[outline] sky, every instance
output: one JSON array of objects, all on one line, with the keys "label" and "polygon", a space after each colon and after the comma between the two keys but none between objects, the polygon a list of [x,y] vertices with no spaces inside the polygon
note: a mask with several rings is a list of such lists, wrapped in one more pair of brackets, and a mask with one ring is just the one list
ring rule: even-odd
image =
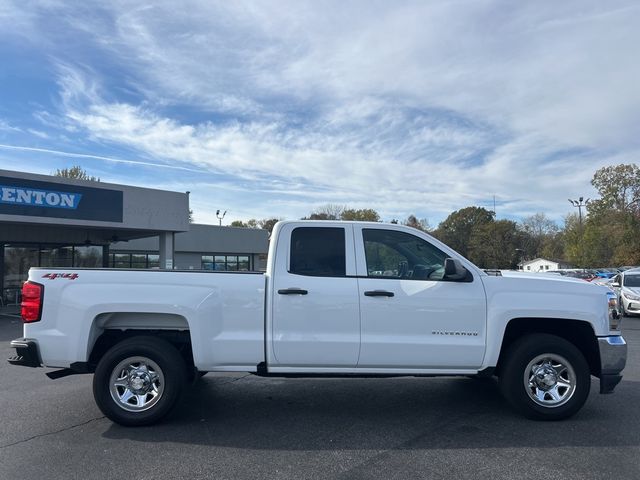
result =
[{"label": "sky", "polygon": [[384,220],[403,219],[412,213],[435,226],[454,210],[470,206],[496,207],[497,217],[517,220],[541,211],[558,222],[574,209],[567,200],[598,195],[589,183],[598,167],[637,162],[640,157],[640,3],[635,0],[518,2],[493,0],[351,1],[110,1],[0,0],[0,168],[47,174],[76,164],[107,182],[189,192],[196,223],[217,223],[216,210],[228,211],[223,223],[252,218],[300,218],[326,203],[376,209]]}]

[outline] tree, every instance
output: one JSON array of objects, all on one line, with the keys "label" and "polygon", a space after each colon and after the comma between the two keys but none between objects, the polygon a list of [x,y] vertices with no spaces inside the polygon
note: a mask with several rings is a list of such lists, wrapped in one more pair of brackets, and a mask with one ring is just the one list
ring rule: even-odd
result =
[{"label": "tree", "polygon": [[240,220],[236,220],[231,222],[230,226],[234,227],[245,228],[259,228],[257,219],[251,219],[246,222],[244,222]]},{"label": "tree", "polygon": [[591,182],[601,196],[588,204],[588,216],[583,225],[572,225],[565,229],[567,258],[576,259],[578,264],[585,267],[595,267],[611,265],[628,265],[637,264],[640,260],[640,168],[635,164],[623,164],[601,168],[595,173]]},{"label": "tree", "polygon": [[419,219],[414,215],[412,214],[407,217],[407,219],[401,223],[407,226],[412,227],[425,232],[430,232],[431,228],[427,219]]},{"label": "tree", "polygon": [[255,219],[251,219],[246,222],[239,220],[232,221],[230,225],[232,227],[243,228],[262,229],[266,230],[271,233],[276,223],[283,219],[275,218],[269,218],[265,219],[257,220]]},{"label": "tree", "polygon": [[340,220],[342,214],[346,209],[346,207],[342,205],[332,204],[326,204],[326,205],[319,207],[310,214],[309,217],[304,217],[303,220]]},{"label": "tree", "polygon": [[351,221],[362,221],[379,222],[380,218],[379,214],[373,209],[353,209],[345,208],[340,215],[340,220]]},{"label": "tree", "polygon": [[568,261],[577,266],[582,268],[586,267],[587,263],[585,256],[584,242],[583,241],[584,229],[580,224],[579,219],[577,214],[571,213],[564,218],[565,224],[563,232],[564,240],[564,249],[565,257]]},{"label": "tree", "polygon": [[333,204],[328,204],[315,210],[307,217],[301,218],[304,220],[332,220],[355,221],[363,221],[380,222],[380,215],[375,210],[367,208],[363,209],[353,209],[346,206]]},{"label": "tree", "polygon": [[73,167],[62,169],[58,169],[52,174],[55,176],[71,179],[75,179],[99,182],[101,178],[89,175],[81,166],[71,166]]},{"label": "tree", "polygon": [[275,225],[278,221],[283,220],[280,218],[272,218],[268,219],[263,219],[257,222],[260,229],[266,230],[271,234]]},{"label": "tree", "polygon": [[[523,233],[522,237],[523,243],[519,248],[521,248],[525,258],[533,258],[540,257],[549,258],[548,251],[550,250],[557,251],[555,239],[560,230],[557,224],[543,213],[537,213],[522,220],[519,229]],[[541,252],[546,249],[548,254],[546,256]],[[550,258],[559,258],[557,255]]]},{"label": "tree", "polygon": [[494,221],[494,213],[481,207],[467,207],[450,214],[438,227],[433,233],[436,237],[464,256],[468,256],[469,242],[474,231],[486,224]]},{"label": "tree", "polygon": [[589,213],[599,214],[604,211],[611,210],[637,215],[640,214],[640,168],[635,164],[622,164],[620,165],[604,167],[600,169],[595,173],[591,183],[598,191],[601,198],[591,202],[588,208]]},{"label": "tree", "polygon": [[517,223],[509,220],[497,220],[477,224],[471,233],[468,246],[468,258],[473,262],[482,268],[511,269],[516,269],[520,256],[518,250],[522,242],[523,233],[518,228]]}]

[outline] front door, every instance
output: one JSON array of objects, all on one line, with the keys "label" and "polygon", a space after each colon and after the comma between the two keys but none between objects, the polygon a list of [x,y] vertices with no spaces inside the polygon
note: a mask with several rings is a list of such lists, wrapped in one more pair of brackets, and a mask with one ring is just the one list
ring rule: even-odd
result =
[{"label": "front door", "polygon": [[357,279],[355,275],[355,256],[353,246],[353,230],[351,225],[341,225],[328,222],[322,225],[285,225],[278,235],[278,242],[272,275],[272,349],[276,367],[297,367],[354,368],[357,363],[360,344],[360,323]]},{"label": "front door", "polygon": [[477,275],[471,275],[463,281],[448,281],[444,279],[444,260],[449,256],[425,237],[392,229],[355,226],[354,232],[357,248],[362,330],[361,349],[358,366],[364,368],[441,369],[472,369],[480,366],[484,357],[486,333],[486,299],[483,286]]}]

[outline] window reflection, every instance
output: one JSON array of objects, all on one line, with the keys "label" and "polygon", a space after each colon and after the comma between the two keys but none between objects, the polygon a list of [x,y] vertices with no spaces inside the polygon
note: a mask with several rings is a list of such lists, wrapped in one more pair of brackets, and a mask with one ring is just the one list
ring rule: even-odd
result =
[{"label": "window reflection", "polygon": [[250,271],[251,267],[250,262],[250,257],[247,255],[201,255],[201,269],[204,270],[227,271]]},{"label": "window reflection", "polygon": [[38,245],[4,244],[3,269],[0,295],[4,304],[16,304],[20,302],[20,291],[23,283],[28,277],[28,272],[31,267],[46,267],[69,268],[73,267],[98,268],[103,266],[103,247],[98,245],[79,246],[57,245]]}]

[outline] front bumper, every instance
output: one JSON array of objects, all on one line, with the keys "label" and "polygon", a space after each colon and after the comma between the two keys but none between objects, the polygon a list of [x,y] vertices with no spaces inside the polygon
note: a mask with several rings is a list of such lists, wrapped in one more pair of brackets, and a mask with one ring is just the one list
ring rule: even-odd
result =
[{"label": "front bumper", "polygon": [[16,355],[8,359],[8,362],[13,365],[32,367],[40,367],[42,363],[37,342],[31,339],[22,338],[11,341],[10,346],[16,349]]},{"label": "front bumper", "polygon": [[627,356],[627,344],[622,336],[598,337],[598,343],[601,367],[600,372],[600,393],[612,393],[617,384],[621,381],[622,377],[620,374],[625,367]]}]

